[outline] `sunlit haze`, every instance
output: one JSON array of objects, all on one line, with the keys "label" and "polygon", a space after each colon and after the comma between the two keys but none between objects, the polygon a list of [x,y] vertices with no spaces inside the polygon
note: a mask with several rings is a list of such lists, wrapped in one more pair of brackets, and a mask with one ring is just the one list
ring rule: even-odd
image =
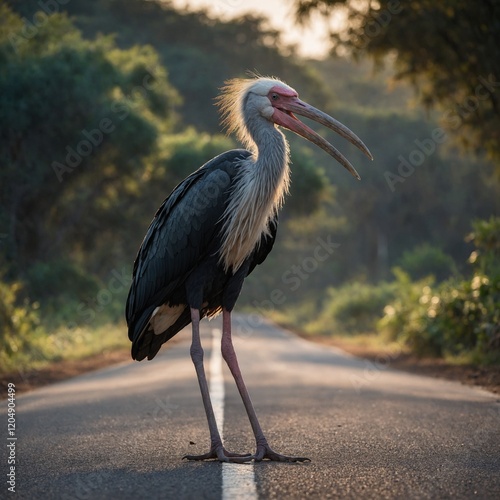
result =
[{"label": "sunlit haze", "polygon": [[[202,9],[207,10],[212,17],[227,20],[246,14],[261,14],[268,18],[271,27],[279,30],[282,34],[282,40],[287,44],[295,44],[300,55],[307,57],[322,57],[327,54],[329,46],[326,21],[320,17],[314,17],[302,27],[295,22],[294,3],[286,0],[255,0],[248,2],[241,0],[171,0],[174,6],[192,11]],[[334,17],[332,22],[336,22]]]}]

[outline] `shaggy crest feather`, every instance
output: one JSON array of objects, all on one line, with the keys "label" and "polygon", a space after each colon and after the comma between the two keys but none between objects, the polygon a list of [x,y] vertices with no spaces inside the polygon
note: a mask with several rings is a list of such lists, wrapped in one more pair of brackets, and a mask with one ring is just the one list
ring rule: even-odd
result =
[{"label": "shaggy crest feather", "polygon": [[271,87],[278,84],[288,88],[289,86],[277,78],[273,77],[262,77],[253,72],[253,78],[249,79],[236,78],[225,81],[225,85],[220,89],[221,93],[216,99],[216,105],[218,106],[221,116],[221,122],[228,135],[234,133],[246,148],[254,152],[255,145],[247,130],[244,120],[243,108],[245,97],[250,90],[262,96],[267,95]]}]

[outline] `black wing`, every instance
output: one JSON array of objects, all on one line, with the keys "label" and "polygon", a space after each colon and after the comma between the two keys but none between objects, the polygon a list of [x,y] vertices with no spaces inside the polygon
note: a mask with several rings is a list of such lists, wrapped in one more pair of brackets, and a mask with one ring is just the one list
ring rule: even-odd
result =
[{"label": "black wing", "polygon": [[135,343],[148,323],[154,309],[165,302],[173,291],[184,281],[187,275],[205,255],[212,240],[228,200],[230,186],[240,161],[249,157],[250,153],[244,150],[233,150],[218,156],[204,165],[179,184],[158,210],[146,234],[134,263],[133,278],[126,305],[126,315],[130,340]]}]

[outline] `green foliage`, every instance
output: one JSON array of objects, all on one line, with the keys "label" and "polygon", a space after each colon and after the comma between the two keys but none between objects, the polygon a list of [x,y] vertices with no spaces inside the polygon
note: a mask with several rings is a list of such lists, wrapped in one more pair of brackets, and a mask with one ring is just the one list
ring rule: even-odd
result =
[{"label": "green foliage", "polygon": [[[96,0],[91,3],[85,0],[70,0],[59,8],[74,17],[76,26],[90,39],[100,33],[114,35],[120,48],[130,48],[136,45],[152,45],[159,54],[162,64],[169,69],[169,79],[183,97],[183,102],[180,110],[185,124],[193,126],[197,129],[214,134],[220,131],[219,122],[213,100],[226,79],[238,76],[244,77],[246,71],[256,71],[264,75],[273,74],[290,81],[302,89],[304,98],[314,95],[316,106],[326,103],[328,92],[315,71],[298,58],[290,57],[291,49],[282,47],[280,33],[270,28],[265,19],[251,15],[228,21],[214,21],[205,11],[191,12],[181,12],[169,3],[158,0]],[[16,8],[30,19],[39,7],[38,0],[23,0],[23,2],[13,2]]]},{"label": "green foliage", "polygon": [[[112,349],[128,347],[128,340],[123,333],[124,327],[121,323],[117,326],[117,317],[113,318],[112,324],[106,322],[106,316],[99,321],[86,326],[83,321],[79,328],[73,323],[77,318],[74,307],[72,313],[65,318],[74,325],[70,329],[61,323],[64,312],[49,309],[57,302],[52,298],[44,297],[46,303],[31,302],[27,297],[26,286],[19,282],[7,283],[3,279],[0,283],[0,374],[14,372],[21,373],[42,367],[52,362],[64,359],[75,359],[96,354]],[[77,287],[86,283],[94,290],[93,278],[86,278],[65,263],[55,267],[59,269],[60,275],[56,278],[57,272],[41,265],[33,271],[40,280],[44,275],[48,279],[40,285],[54,286],[54,293],[60,293],[64,288],[69,294],[77,293]],[[76,299],[65,300],[57,295],[58,306],[69,312]],[[60,288],[49,280],[54,278],[64,281]],[[76,279],[77,281],[68,286],[67,280]],[[46,321],[46,314],[51,314],[51,321]],[[65,266],[68,270],[68,276],[63,273]]]},{"label": "green foliage", "polygon": [[412,280],[419,280],[428,276],[433,276],[439,282],[449,278],[456,273],[456,266],[453,258],[443,252],[440,248],[434,247],[428,244],[422,244],[411,250],[404,252],[398,263],[399,267],[409,274]]},{"label": "green foliage", "polygon": [[63,260],[55,261],[39,262],[30,267],[25,274],[27,286],[25,292],[27,297],[38,297],[41,315],[45,318],[44,323],[45,328],[56,328],[62,325],[73,324],[78,321],[78,315],[74,314],[78,311],[79,304],[91,297],[95,297],[98,292],[100,284],[96,276],[90,275],[73,263]]},{"label": "green foliage", "polygon": [[351,282],[337,288],[330,288],[321,313],[317,322],[312,324],[309,329],[327,334],[334,332],[351,333],[370,332],[374,330],[377,322],[382,316],[384,308],[388,302],[393,300],[395,295],[395,288],[393,284],[382,282],[376,285],[358,282]]},{"label": "green foliage", "polygon": [[401,163],[415,151],[421,154],[415,142],[425,140],[437,125],[402,108],[399,112],[382,113],[375,109],[361,113],[352,110],[353,102],[347,102],[329,111],[364,139],[376,158],[372,164],[353,148],[349,149],[344,142],[337,139],[331,134],[326,137],[347,156],[361,174],[361,182],[356,182],[334,164],[320,151],[312,151],[318,166],[322,166],[330,183],[336,186],[333,215],[347,217],[350,230],[343,239],[345,261],[343,267],[347,269],[352,261],[373,281],[390,278],[390,268],[397,264],[403,253],[424,243],[440,248],[456,262],[464,263],[468,250],[462,236],[470,230],[472,220],[486,218],[500,209],[500,186],[494,175],[495,166],[461,156],[444,145],[436,145],[435,150],[395,185],[388,182],[388,174],[399,175]]},{"label": "green foliage", "polygon": [[318,167],[313,156],[308,149],[301,147],[295,147],[291,166],[292,172],[292,180],[290,190],[290,194],[285,207],[285,215],[296,216],[310,215],[314,212],[320,209],[321,205],[326,201],[331,201],[332,188],[323,168]]},{"label": "green foliage", "polygon": [[[140,171],[141,163],[154,156],[158,133],[168,131],[174,124],[173,106],[178,102],[177,94],[167,81],[165,69],[159,65],[156,53],[149,47],[135,47],[127,51],[119,50],[110,37],[100,37],[93,41],[84,40],[65,15],[59,14],[48,16],[28,38],[19,19],[7,26],[16,16],[11,14],[0,19],[1,30],[0,51],[4,60],[0,68],[0,121],[9,125],[0,132],[0,147],[4,153],[0,162],[0,183],[2,191],[0,206],[0,219],[7,235],[4,257],[9,266],[11,277],[21,274],[35,261],[54,261],[54,255],[62,253],[74,257],[75,253],[106,248],[122,230],[130,229],[131,220],[122,219],[116,208],[132,201],[141,182]],[[107,223],[106,231],[98,231],[103,223]]]},{"label": "green foliage", "polygon": [[398,298],[385,308],[385,315],[378,325],[379,329],[392,340],[398,340],[408,344],[416,354],[437,356],[456,355],[467,352],[473,353],[475,362],[498,362],[500,358],[500,280],[476,274],[470,281],[450,281],[434,288],[421,282],[413,283],[409,281],[400,284],[398,291]]},{"label": "green foliage", "polygon": [[408,344],[417,354],[442,356],[447,354],[456,355],[466,352],[472,353],[476,362],[500,362],[500,273],[498,273],[500,218],[492,218],[488,221],[479,221],[474,224],[473,240],[477,249],[472,253],[475,271],[472,279],[464,280],[453,279],[431,288],[432,283],[423,281],[412,283],[407,274],[399,273],[397,298],[385,308],[385,315],[379,324],[379,329],[391,338],[400,340]]},{"label": "green foliage", "polygon": [[3,371],[13,368],[12,359],[21,356],[28,356],[34,351],[34,340],[36,337],[44,334],[40,326],[40,322],[37,303],[29,303],[28,299],[23,302],[19,303],[19,296],[23,286],[19,283],[6,283],[0,280],[0,365]]},{"label": "green foliage", "polygon": [[430,317],[430,328],[434,328],[443,333],[443,340],[442,351],[451,353],[455,355],[465,351],[475,351],[479,354],[486,355],[500,360],[500,279],[476,274],[471,280],[464,281],[456,285],[452,283],[438,290],[438,301],[434,308],[429,308],[428,313]]},{"label": "green foliage", "polygon": [[391,341],[399,341],[407,345],[416,353],[420,355],[441,355],[441,332],[435,329],[428,329],[427,312],[429,305],[434,306],[437,299],[432,293],[431,285],[433,284],[433,279],[429,278],[416,282],[412,282],[408,274],[397,268],[393,270],[396,277],[396,283],[395,299],[385,306],[383,316],[378,323],[377,328]]},{"label": "green foliage", "polygon": [[164,169],[164,175],[171,176],[171,180],[175,185],[180,182],[197,168],[221,153],[236,146],[231,139],[221,135],[212,136],[206,133],[199,133],[193,128],[189,128],[182,133],[167,136],[162,139],[162,145],[164,149],[164,160],[161,167]]},{"label": "green foliage", "polygon": [[95,277],[89,275],[68,261],[61,260],[59,261],[39,262],[29,268],[26,274],[30,289],[28,295],[45,298],[54,297],[61,293],[65,294],[66,298],[77,300],[81,300],[88,295],[95,294],[98,289],[98,284]]},{"label": "green foliage", "polygon": [[476,248],[469,258],[469,262],[473,265],[477,272],[495,276],[500,276],[500,217],[491,216],[488,220],[478,220],[473,222],[473,232],[467,238],[467,240],[473,242]]}]

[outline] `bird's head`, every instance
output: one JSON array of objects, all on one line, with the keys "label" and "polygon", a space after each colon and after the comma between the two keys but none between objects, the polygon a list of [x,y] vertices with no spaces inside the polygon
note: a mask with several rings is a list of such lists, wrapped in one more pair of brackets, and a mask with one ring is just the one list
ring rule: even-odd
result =
[{"label": "bird's head", "polygon": [[323,149],[347,169],[354,176],[359,179],[359,175],[349,161],[332,145],[295,116],[300,115],[315,121],[329,128],[339,134],[357,147],[367,156],[373,160],[371,153],[358,136],[341,123],[330,116],[298,98],[298,94],[295,90],[283,82],[275,78],[264,78],[260,77],[252,79],[235,79],[227,81],[217,101],[221,111],[224,124],[227,128],[229,133],[236,132],[239,138],[246,144],[253,142],[249,134],[249,121],[261,117],[274,124],[288,129],[310,141]]}]

